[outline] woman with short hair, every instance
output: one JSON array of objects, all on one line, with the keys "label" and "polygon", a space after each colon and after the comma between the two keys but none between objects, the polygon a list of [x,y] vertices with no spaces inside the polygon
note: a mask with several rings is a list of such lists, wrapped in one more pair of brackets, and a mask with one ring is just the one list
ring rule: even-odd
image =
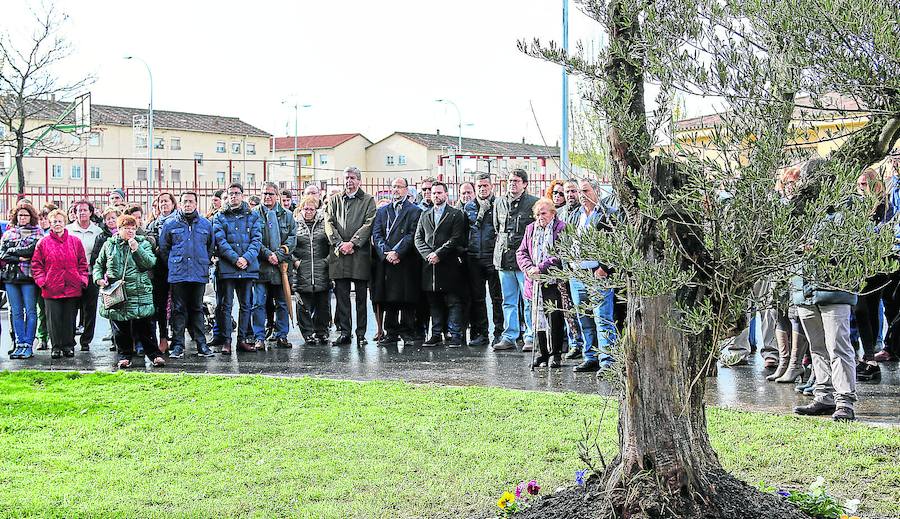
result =
[{"label": "woman with short hair", "polygon": [[14,210],[14,217],[0,239],[0,260],[3,264],[2,277],[6,290],[10,308],[10,318],[15,337],[15,347],[10,355],[10,359],[27,359],[33,357],[33,346],[37,325],[37,289],[32,274],[31,261],[37,244],[42,237],[42,233],[38,223],[38,215],[31,204],[21,204]]},{"label": "woman with short hair", "polygon": [[75,316],[82,293],[88,282],[88,270],[86,254],[80,239],[70,234],[66,228],[68,218],[66,213],[60,210],[54,210],[48,216],[50,223],[50,233],[42,238],[36,245],[31,264],[32,275],[44,298],[53,358],[74,357],[75,335]]},{"label": "woman with short hair", "polygon": [[115,339],[118,355],[117,368],[122,369],[130,368],[136,342],[143,345],[145,354],[155,367],[165,366],[165,360],[157,346],[152,319],[154,314],[153,295],[153,287],[149,274],[157,261],[151,243],[147,238],[137,235],[137,221],[133,216],[123,215],[118,217],[116,224],[117,233],[104,244],[93,267],[93,281],[103,289],[118,281],[123,281],[124,301],[109,307],[101,305],[100,314],[114,323]]},{"label": "woman with short hair", "polygon": [[296,269],[295,276],[294,292],[299,295],[300,301],[299,323],[301,331],[307,344],[328,344],[329,329],[331,318],[330,295],[331,281],[328,274],[328,255],[332,249],[325,231],[324,216],[319,209],[319,201],[315,196],[308,195],[303,198],[298,207],[299,215],[297,222],[297,242],[293,253],[295,258],[294,265]]}]

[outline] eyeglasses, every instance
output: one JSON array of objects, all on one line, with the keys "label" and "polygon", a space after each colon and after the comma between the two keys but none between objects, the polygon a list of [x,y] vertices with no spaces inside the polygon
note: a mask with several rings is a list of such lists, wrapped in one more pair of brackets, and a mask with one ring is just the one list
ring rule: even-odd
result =
[{"label": "eyeglasses", "polygon": [[431,192],[432,189],[429,187],[424,187],[420,189],[422,190],[420,191],[427,192]]},{"label": "eyeglasses", "polygon": [[279,194],[272,192],[265,192],[264,191],[263,196],[276,196]]},{"label": "eyeglasses", "polygon": [[553,195],[564,196],[564,192],[560,191],[553,191],[552,193]]},{"label": "eyeglasses", "polygon": [[228,194],[230,196],[239,196],[243,194],[242,192],[238,191],[229,191]]}]

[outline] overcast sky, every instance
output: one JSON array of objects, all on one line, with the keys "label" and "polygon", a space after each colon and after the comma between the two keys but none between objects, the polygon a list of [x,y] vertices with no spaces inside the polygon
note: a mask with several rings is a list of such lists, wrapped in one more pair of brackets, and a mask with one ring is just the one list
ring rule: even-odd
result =
[{"label": "overcast sky", "polygon": [[[77,50],[60,74],[94,73],[98,79],[91,88],[93,103],[141,107],[148,105],[148,76],[142,64],[122,59],[130,53],[147,61],[153,72],[155,109],[236,116],[275,135],[293,134],[294,100],[313,106],[300,110],[300,135],[361,132],[374,141],[396,131],[440,132],[456,135],[457,117],[454,108],[434,102],[438,97],[455,101],[462,113],[464,136],[541,143],[539,125],[547,144],[555,145],[561,133],[561,84],[559,67],[522,55],[515,46],[518,39],[560,40],[562,0],[456,0],[448,3],[413,0],[274,1],[230,2],[199,0],[132,2],[117,0],[57,0],[57,6],[70,15],[64,32]],[[570,10],[570,46],[581,40],[587,48],[601,44],[600,27],[571,5]],[[4,0],[5,25],[28,23],[27,7],[39,5],[39,0]]]}]

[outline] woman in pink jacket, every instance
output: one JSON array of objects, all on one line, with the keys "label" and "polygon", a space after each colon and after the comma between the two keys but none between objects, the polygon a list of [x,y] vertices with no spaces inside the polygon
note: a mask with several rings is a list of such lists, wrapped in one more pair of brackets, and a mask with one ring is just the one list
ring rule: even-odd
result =
[{"label": "woman in pink jacket", "polygon": [[32,260],[32,272],[35,283],[41,288],[46,307],[47,320],[52,348],[51,358],[73,357],[75,344],[74,323],[78,300],[89,281],[87,261],[84,248],[78,237],[70,236],[66,228],[67,214],[60,210],[54,210],[48,216],[50,223],[50,232],[38,242]]}]

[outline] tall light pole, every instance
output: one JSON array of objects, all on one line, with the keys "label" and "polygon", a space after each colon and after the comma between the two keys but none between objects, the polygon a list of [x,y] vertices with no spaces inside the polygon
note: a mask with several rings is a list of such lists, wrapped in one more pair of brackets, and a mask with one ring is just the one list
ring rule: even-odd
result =
[{"label": "tall light pole", "polygon": [[[568,73],[566,67],[562,66],[562,115],[561,158],[561,173],[566,178],[570,178],[571,174],[571,168],[569,162],[568,146],[569,106],[568,83]],[[568,0],[562,0],[563,4],[563,28],[562,45],[564,53],[568,54],[569,47],[568,24]]]},{"label": "tall light pole", "polygon": [[455,159],[455,164],[456,176],[458,180],[458,174],[460,167],[460,156],[462,152],[462,122],[461,113],[457,105],[453,101],[445,99],[437,99],[436,102],[441,103],[452,105],[455,109],[457,113],[458,117],[458,145]]},{"label": "tall light pole", "polygon": [[[301,181],[299,177],[299,159],[297,155],[298,151],[298,130],[299,108],[308,108],[312,106],[308,104],[299,105],[296,101],[293,106],[295,111],[293,149],[293,160],[294,166],[293,177],[297,180],[299,188]],[[283,100],[281,104],[288,104],[288,100]]]},{"label": "tall light pole", "polygon": [[127,60],[137,60],[144,64],[148,72],[150,89],[149,96],[150,99],[149,104],[148,129],[148,168],[147,172],[148,184],[148,191],[152,189],[155,172],[154,172],[152,155],[153,143],[153,81],[151,69],[146,61],[138,57],[129,55],[123,58]]}]

